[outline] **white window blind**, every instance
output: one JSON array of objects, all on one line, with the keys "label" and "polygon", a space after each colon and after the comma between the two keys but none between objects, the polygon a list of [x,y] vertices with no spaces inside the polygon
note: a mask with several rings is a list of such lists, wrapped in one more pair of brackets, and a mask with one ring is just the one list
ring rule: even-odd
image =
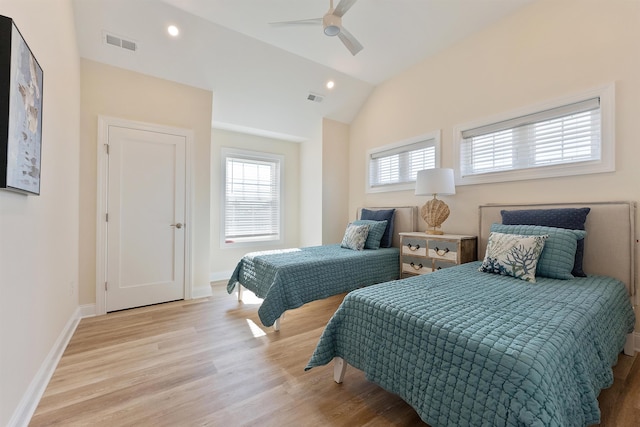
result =
[{"label": "white window blind", "polygon": [[370,151],[368,155],[369,185],[369,191],[379,191],[398,190],[408,188],[413,188],[416,178],[417,172],[424,169],[433,168],[439,163],[439,134],[431,135],[418,141],[414,140]]},{"label": "white window blind", "polygon": [[473,175],[512,170],[516,170],[589,161],[601,160],[601,119],[600,96],[577,102],[466,130],[461,131],[460,161],[461,177]]},{"label": "white window blind", "polygon": [[259,153],[251,154],[236,152],[229,152],[224,156],[225,180],[224,211],[224,238],[226,243],[267,241],[280,239],[281,215],[281,159],[269,156],[261,157]]}]

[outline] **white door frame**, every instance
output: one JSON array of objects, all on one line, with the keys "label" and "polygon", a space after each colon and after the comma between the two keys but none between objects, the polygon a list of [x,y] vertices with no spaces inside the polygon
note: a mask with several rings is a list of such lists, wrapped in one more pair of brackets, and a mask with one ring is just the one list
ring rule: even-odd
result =
[{"label": "white door frame", "polygon": [[186,151],[185,210],[185,217],[188,225],[184,228],[185,238],[184,284],[184,300],[192,299],[192,294],[191,231],[193,223],[192,207],[193,203],[192,196],[192,151],[193,131],[185,129],[109,117],[99,115],[98,120],[97,161],[97,199],[96,222],[96,296],[95,315],[101,315],[106,314],[106,292],[105,288],[107,264],[106,259],[107,238],[106,209],[107,205],[108,165],[108,157],[106,147],[108,140],[108,126],[117,126],[146,131],[171,134],[185,137],[186,143]]}]

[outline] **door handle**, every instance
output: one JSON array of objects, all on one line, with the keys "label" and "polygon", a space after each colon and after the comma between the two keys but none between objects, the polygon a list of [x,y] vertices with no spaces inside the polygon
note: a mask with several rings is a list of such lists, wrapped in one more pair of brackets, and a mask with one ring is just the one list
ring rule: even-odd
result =
[{"label": "door handle", "polygon": [[169,226],[174,227],[178,229],[181,229],[183,226],[183,224],[181,223],[175,223],[177,224],[172,224]]}]

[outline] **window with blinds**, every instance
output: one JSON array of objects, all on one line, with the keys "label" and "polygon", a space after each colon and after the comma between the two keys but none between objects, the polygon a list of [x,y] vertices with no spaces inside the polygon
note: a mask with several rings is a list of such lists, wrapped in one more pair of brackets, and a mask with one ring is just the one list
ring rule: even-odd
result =
[{"label": "window with blinds", "polygon": [[283,159],[281,156],[225,149],[223,153],[224,183],[225,182],[223,215],[224,243],[229,244],[247,242],[279,241],[281,234],[281,212],[282,208],[281,191],[281,175]]},{"label": "window with blinds", "polygon": [[384,146],[368,152],[368,192],[374,192],[414,189],[417,171],[432,168],[439,166],[440,158],[440,142],[439,131],[395,144]]},{"label": "window with blinds", "polygon": [[459,176],[456,182],[461,184],[483,182],[492,182],[610,171],[613,167],[612,107],[612,91],[603,90],[592,96],[499,121],[473,126],[460,127],[453,133],[459,135]]}]

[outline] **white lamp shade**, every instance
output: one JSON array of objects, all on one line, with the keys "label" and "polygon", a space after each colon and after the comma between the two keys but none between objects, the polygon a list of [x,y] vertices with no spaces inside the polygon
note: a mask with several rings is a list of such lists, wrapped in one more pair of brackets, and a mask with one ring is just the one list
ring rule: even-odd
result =
[{"label": "white lamp shade", "polygon": [[447,168],[433,168],[418,171],[416,180],[415,195],[421,196],[426,195],[451,195],[455,194],[455,190],[454,173],[453,169]]}]

